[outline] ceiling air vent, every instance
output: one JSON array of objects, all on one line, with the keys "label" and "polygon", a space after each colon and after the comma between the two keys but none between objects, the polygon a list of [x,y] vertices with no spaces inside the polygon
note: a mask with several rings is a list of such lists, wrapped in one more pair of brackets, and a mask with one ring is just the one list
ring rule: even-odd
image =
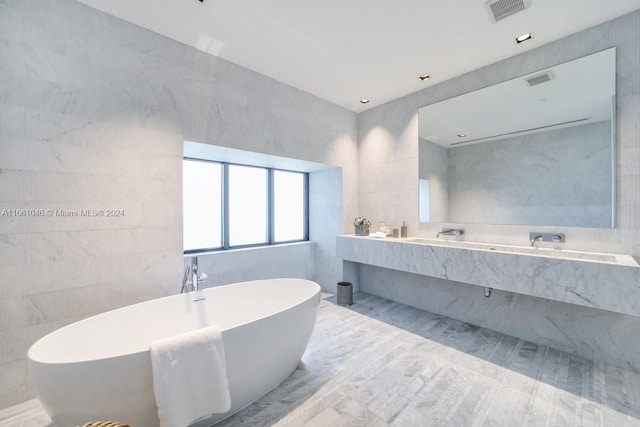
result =
[{"label": "ceiling air vent", "polygon": [[552,80],[553,79],[553,75],[551,71],[547,71],[542,74],[539,74],[535,76],[529,77],[528,77],[524,79],[529,86],[534,86],[548,82]]},{"label": "ceiling air vent", "polygon": [[531,6],[531,0],[490,0],[485,3],[491,20],[494,23],[513,15]]}]

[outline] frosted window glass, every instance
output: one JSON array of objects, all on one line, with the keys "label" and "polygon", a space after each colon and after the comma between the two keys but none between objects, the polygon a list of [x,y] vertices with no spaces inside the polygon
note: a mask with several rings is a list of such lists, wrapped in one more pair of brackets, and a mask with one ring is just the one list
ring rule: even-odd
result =
[{"label": "frosted window glass", "polygon": [[280,171],[276,170],[274,173],[274,242],[280,242],[304,239],[305,202],[304,191],[304,174],[292,172]]},{"label": "frosted window glass", "polygon": [[267,185],[268,169],[234,165],[229,165],[228,171],[229,227],[229,246],[236,246],[254,244],[263,244],[268,242],[267,235],[267,214],[268,210]]},{"label": "frosted window glass", "polygon": [[222,203],[222,181],[221,164],[210,162],[183,160],[183,242],[185,251],[199,249],[218,248],[222,246],[222,238],[221,233],[222,225],[221,221]]}]

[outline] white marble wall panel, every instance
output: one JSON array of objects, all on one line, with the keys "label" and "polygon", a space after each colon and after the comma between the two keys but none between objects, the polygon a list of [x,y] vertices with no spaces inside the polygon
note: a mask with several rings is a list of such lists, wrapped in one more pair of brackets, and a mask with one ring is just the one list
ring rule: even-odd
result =
[{"label": "white marble wall panel", "polygon": [[[0,348],[12,349],[0,353],[0,408],[35,396],[26,375],[25,348],[45,333],[67,323],[109,309],[177,292],[182,278],[182,152],[184,139],[329,164],[343,169],[341,180],[331,182],[342,201],[343,211],[326,215],[332,235],[348,231],[341,228],[357,215],[358,193],[356,114],[311,95],[123,21],[72,0],[4,0],[0,2],[0,209],[125,209],[125,217],[109,218],[63,217],[0,217]],[[315,250],[312,245],[260,255],[231,253],[212,272],[222,271],[219,280],[230,282],[276,275],[315,278]],[[328,262],[324,274],[341,275],[341,262]],[[334,242],[327,248],[317,245],[321,251],[332,251]]]},{"label": "white marble wall panel", "polygon": [[512,224],[599,227],[612,227],[611,125],[609,120],[595,123],[466,146],[448,148],[448,196],[449,215],[446,221],[458,223]]},{"label": "white marble wall panel", "polygon": [[342,261],[336,258],[335,234],[342,229],[343,193],[341,183],[343,179],[341,168],[334,168],[310,173],[309,178],[309,239],[317,243],[315,254],[315,281],[321,285],[323,289],[335,293],[337,284],[342,278]]},{"label": "white marble wall panel", "polygon": [[640,317],[572,305],[494,289],[489,298],[485,298],[481,287],[367,265],[357,263],[362,291],[447,316],[454,312],[458,319],[525,339],[529,341],[545,345],[587,358],[640,372],[640,342],[637,338],[637,332],[640,328]]},{"label": "white marble wall panel", "polygon": [[[257,247],[244,250],[221,251],[209,254],[198,255],[198,268],[200,273],[206,273],[208,277],[204,280],[203,288],[255,280],[287,277],[313,279],[315,271],[315,255],[318,245],[314,242],[302,242],[268,247]],[[191,256],[184,256],[183,268],[191,265]],[[181,278],[173,284],[175,293],[179,292],[181,287]]]}]

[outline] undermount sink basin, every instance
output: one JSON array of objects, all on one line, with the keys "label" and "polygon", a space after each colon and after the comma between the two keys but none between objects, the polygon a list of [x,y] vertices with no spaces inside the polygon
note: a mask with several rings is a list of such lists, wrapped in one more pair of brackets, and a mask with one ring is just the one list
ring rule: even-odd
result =
[{"label": "undermount sink basin", "polygon": [[466,249],[491,251],[555,258],[593,261],[616,264],[635,266],[639,265],[633,257],[629,255],[624,255],[600,253],[548,248],[517,246],[471,242],[452,240],[429,239],[423,238],[415,238],[411,239],[407,239],[407,242],[420,244],[460,248]]}]

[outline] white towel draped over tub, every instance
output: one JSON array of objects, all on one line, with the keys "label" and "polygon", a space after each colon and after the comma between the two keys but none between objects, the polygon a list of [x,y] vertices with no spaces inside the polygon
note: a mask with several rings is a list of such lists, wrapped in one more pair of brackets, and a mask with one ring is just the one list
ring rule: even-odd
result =
[{"label": "white towel draped over tub", "polygon": [[230,410],[230,399],[222,335],[218,325],[204,328],[163,339],[151,343],[150,350],[153,378],[153,386],[161,427],[185,427],[200,417],[214,413],[222,413]]}]

